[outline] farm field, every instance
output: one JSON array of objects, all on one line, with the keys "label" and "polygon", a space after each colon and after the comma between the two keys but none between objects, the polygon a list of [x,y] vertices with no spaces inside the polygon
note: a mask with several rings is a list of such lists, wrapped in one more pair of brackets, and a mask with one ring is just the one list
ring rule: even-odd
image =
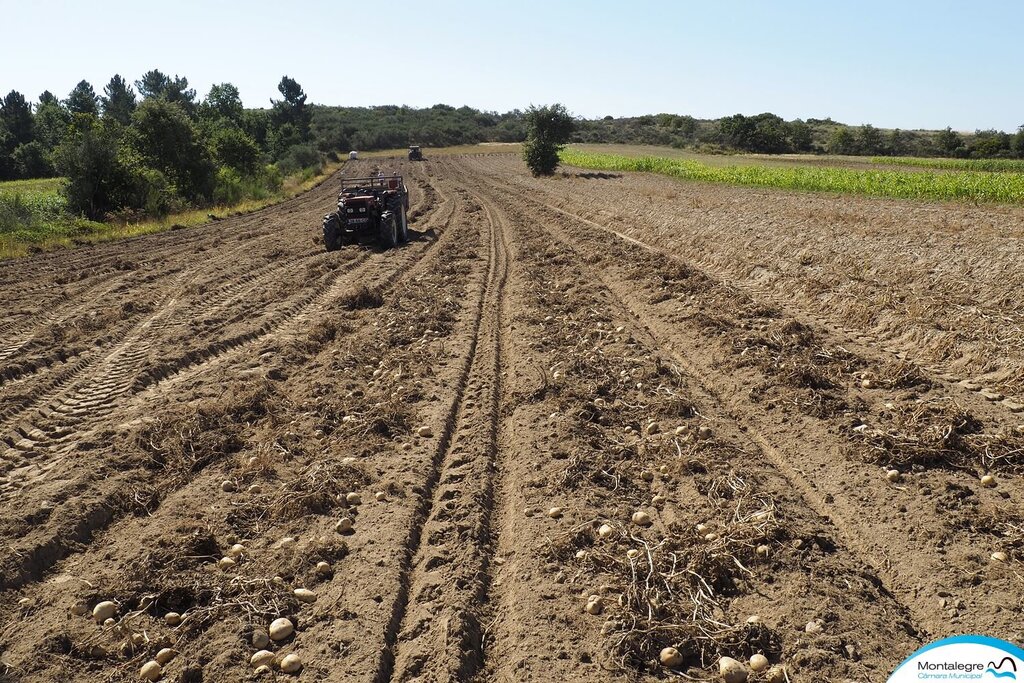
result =
[{"label": "farm field", "polygon": [[[719,680],[720,657],[768,659],[747,681],[880,681],[923,643],[961,632],[1024,640],[1024,305],[1021,301],[1024,209],[816,194],[682,181],[664,176],[567,168],[553,178],[533,179],[515,154],[429,154],[426,163],[375,157],[347,163],[335,178],[278,205],[212,224],[3,262],[0,280],[0,681],[132,681],[163,648],[173,648],[161,681],[589,681]],[[334,205],[340,174],[365,175],[376,168],[403,173],[410,188],[411,242],[390,252],[358,245],[324,253],[319,220]],[[255,672],[263,650],[302,659],[295,675]]]}]

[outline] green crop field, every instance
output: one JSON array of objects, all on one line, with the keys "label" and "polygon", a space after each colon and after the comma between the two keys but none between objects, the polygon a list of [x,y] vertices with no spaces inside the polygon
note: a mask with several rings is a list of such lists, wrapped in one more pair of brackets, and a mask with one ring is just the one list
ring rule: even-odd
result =
[{"label": "green crop field", "polygon": [[966,159],[944,158],[896,157],[872,157],[871,161],[878,164],[951,170],[1011,173],[1024,173],[1024,160],[1014,159]]},{"label": "green crop field", "polygon": [[933,173],[905,170],[863,170],[835,167],[773,167],[748,165],[714,166],[698,161],[657,157],[642,157],[634,158],[609,154],[589,153],[569,147],[561,153],[562,162],[568,165],[597,170],[652,172],[689,180],[753,186],[866,195],[884,197],[927,200],[1024,204],[1024,175],[975,171]]}]

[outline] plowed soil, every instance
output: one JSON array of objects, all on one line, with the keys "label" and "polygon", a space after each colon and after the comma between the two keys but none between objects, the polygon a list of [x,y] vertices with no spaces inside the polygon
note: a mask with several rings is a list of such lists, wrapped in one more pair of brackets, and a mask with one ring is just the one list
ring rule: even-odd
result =
[{"label": "plowed soil", "polygon": [[[579,681],[718,680],[718,659],[765,655],[775,671],[751,672],[748,681],[882,681],[911,652],[930,640],[964,632],[1024,641],[1024,489],[1022,277],[1024,214],[1017,210],[880,201],[683,183],[651,176],[595,174],[569,169],[551,179],[533,179],[514,155],[348,162],[343,174],[401,171],[411,189],[410,242],[388,252],[366,244],[325,254],[318,235],[320,219],[334,204],[338,178],[274,208],[205,226],[3,263],[0,273],[0,681],[130,681],[164,647],[176,651],[160,672],[167,681]],[[259,637],[279,618],[290,618],[295,632],[263,647]],[[113,621],[97,624],[91,612],[103,600],[115,603]],[[302,671],[288,675],[276,667],[288,653],[300,656]],[[265,647],[278,662],[259,672],[250,658]],[[658,657],[671,646],[679,656],[667,666]]]}]

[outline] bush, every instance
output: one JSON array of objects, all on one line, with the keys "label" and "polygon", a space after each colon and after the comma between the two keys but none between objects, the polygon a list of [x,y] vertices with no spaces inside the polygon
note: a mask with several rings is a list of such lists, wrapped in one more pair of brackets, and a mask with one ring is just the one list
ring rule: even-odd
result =
[{"label": "bush", "polygon": [[106,213],[126,206],[131,191],[129,174],[120,157],[120,144],[116,130],[89,114],[77,114],[74,119],[73,128],[55,152],[55,162],[59,171],[69,179],[64,190],[68,206],[72,212],[85,214],[90,219],[101,220]]},{"label": "bush", "polygon": [[523,147],[523,158],[534,176],[554,174],[559,162],[559,153],[564,147],[574,128],[574,120],[562,104],[555,104],[550,106],[540,107],[531,106],[526,115],[527,127],[527,137]]},{"label": "bush", "polygon": [[291,175],[303,170],[312,169],[318,172],[323,168],[323,161],[321,155],[313,144],[304,144],[300,145],[294,145],[287,150],[276,164],[278,170],[284,175]]}]

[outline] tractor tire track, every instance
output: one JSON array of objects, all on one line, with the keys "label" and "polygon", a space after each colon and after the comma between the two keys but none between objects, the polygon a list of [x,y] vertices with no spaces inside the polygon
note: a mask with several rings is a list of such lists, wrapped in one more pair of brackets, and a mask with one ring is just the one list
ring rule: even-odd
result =
[{"label": "tractor tire track", "polygon": [[447,415],[420,506],[405,544],[406,554],[401,571],[401,587],[392,610],[391,624],[375,681],[444,680],[469,680],[483,665],[484,615],[482,609],[490,587],[489,570],[494,543],[492,523],[496,481],[500,475],[499,436],[503,377],[507,361],[503,319],[509,271],[509,255],[505,218],[492,204],[470,193],[475,214],[480,214],[482,237],[487,249],[486,272],[480,284],[470,346]]}]

